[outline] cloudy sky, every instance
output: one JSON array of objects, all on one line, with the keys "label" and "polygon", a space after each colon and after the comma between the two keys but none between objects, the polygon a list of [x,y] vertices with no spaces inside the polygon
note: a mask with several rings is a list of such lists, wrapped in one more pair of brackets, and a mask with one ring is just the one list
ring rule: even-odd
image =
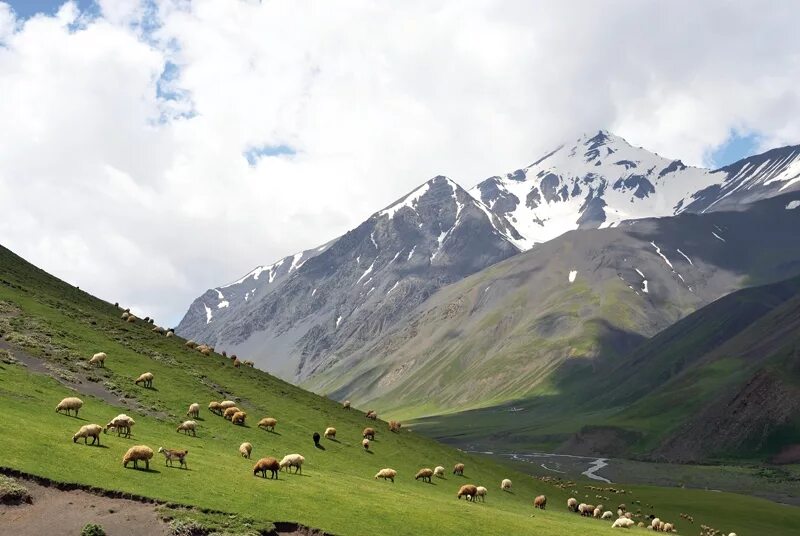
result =
[{"label": "cloudy sky", "polygon": [[634,144],[697,165],[722,164],[762,148],[800,142],[800,43],[797,39],[795,0],[768,3],[687,0],[582,2],[427,0],[364,1],[242,0],[13,0],[0,6],[0,243],[54,274],[112,302],[119,301],[168,325],[176,324],[192,299],[208,288],[234,280],[255,266],[328,241],[435,174],[446,174],[465,186],[530,163],[547,149],[596,128],[608,128]]}]

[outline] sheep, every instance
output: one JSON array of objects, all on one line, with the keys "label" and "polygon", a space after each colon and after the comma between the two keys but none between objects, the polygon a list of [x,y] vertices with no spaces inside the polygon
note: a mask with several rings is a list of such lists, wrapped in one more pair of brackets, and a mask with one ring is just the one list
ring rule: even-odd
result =
[{"label": "sheep", "polygon": [[661,520],[657,517],[656,517],[651,520],[651,528],[655,530],[658,529],[659,525],[661,522]]},{"label": "sheep", "polygon": [[263,478],[266,478],[266,472],[269,470],[271,474],[270,479],[278,479],[279,475],[279,470],[283,467],[274,457],[267,457],[258,460],[258,462],[254,465],[253,472],[254,476],[261,472]]},{"label": "sheep", "polygon": [[535,509],[542,509],[542,510],[546,509],[546,507],[547,499],[545,495],[539,495],[534,499],[533,504]]},{"label": "sheep", "polygon": [[208,403],[208,409],[211,413],[215,413],[218,415],[222,415],[222,407],[216,400],[212,400],[212,401]]},{"label": "sheep", "polygon": [[476,501],[479,496],[483,502],[485,502],[485,498],[488,492],[487,488],[486,488],[482,486],[477,486],[476,489],[476,493],[475,500],[476,498]]},{"label": "sheep", "polygon": [[127,320],[127,319],[130,315],[128,311],[122,313],[121,318],[123,320]]},{"label": "sheep", "polygon": [[194,349],[197,345],[197,343],[193,340],[190,339],[185,342],[185,346],[190,349]]},{"label": "sheep", "polygon": [[241,362],[237,359],[235,359],[234,358],[233,363],[234,368],[238,368],[241,366]]},{"label": "sheep", "polygon": [[236,402],[230,400],[226,400],[219,403],[220,408],[224,411],[226,409],[236,406]]},{"label": "sheep", "polygon": [[589,504],[581,503],[578,508],[582,516],[589,517],[593,516],[595,506]]},{"label": "sheep", "polygon": [[200,353],[205,356],[211,355],[212,352],[210,348],[207,347],[200,350]]},{"label": "sheep", "polygon": [[316,447],[319,447],[320,435],[318,432],[314,432],[312,438]]},{"label": "sheep", "polygon": [[163,327],[157,326],[153,328],[152,329],[151,331],[155,333],[160,335],[164,335],[166,332],[166,331]]},{"label": "sheep", "polygon": [[274,429],[277,424],[277,419],[270,417],[266,417],[261,419],[258,423],[258,427],[267,430],[274,432]]},{"label": "sheep", "polygon": [[442,466],[436,466],[434,469],[434,475],[440,478],[444,478],[445,472],[445,468]]},{"label": "sheep", "polygon": [[232,416],[231,421],[234,424],[243,425],[245,424],[245,420],[247,415],[246,412],[240,411],[238,412],[237,412]]},{"label": "sheep", "polygon": [[389,423],[389,430],[392,432],[399,432],[402,426],[401,422],[396,421],[392,420]]},{"label": "sheep", "polygon": [[351,404],[349,400],[345,400],[342,405],[343,409],[348,410],[352,409],[351,408]]},{"label": "sheep", "polygon": [[302,473],[302,466],[305,460],[303,456],[299,454],[290,454],[283,457],[279,465],[281,470],[282,469],[286,468],[287,472],[290,472],[291,467],[295,467],[295,473]]},{"label": "sheep", "polygon": [[239,450],[240,454],[244,457],[249,459],[251,456],[252,448],[252,444],[248,442],[245,442],[240,445]]},{"label": "sheep", "polygon": [[168,331],[167,331],[165,336],[168,338],[173,337],[174,337],[174,331],[170,331],[172,330]]},{"label": "sheep", "polygon": [[79,409],[83,406],[83,401],[76,397],[67,397],[62,400],[56,407],[56,413],[66,411],[67,415],[69,415],[71,410],[75,410],[75,415],[77,418]]},{"label": "sheep", "polygon": [[186,414],[186,416],[190,416],[194,418],[199,418],[200,406],[198,403],[191,403]]},{"label": "sheep", "polygon": [[134,323],[137,319],[138,318],[134,315],[130,314],[126,319],[126,322],[130,323]]},{"label": "sheep", "polygon": [[674,525],[671,523],[665,523],[663,529],[664,532],[673,532],[674,530]]},{"label": "sheep", "polygon": [[187,420],[182,423],[177,427],[176,432],[184,431],[187,436],[190,431],[193,436],[196,436],[196,431],[197,423],[192,420]]},{"label": "sheep", "polygon": [[362,446],[365,450],[369,451],[370,442],[369,439],[364,438],[362,441]]},{"label": "sheep", "polygon": [[143,384],[145,388],[152,388],[152,384],[154,377],[153,373],[147,372],[140,375],[134,382],[137,385],[141,383]]},{"label": "sheep", "polygon": [[327,439],[335,439],[336,435],[336,429],[332,427],[327,427],[324,433],[324,437]]},{"label": "sheep", "polygon": [[373,410],[368,410],[368,411],[365,416],[367,419],[376,420],[377,420],[377,413]]},{"label": "sheep", "polygon": [[623,517],[614,521],[611,528],[628,528],[633,527],[635,523],[633,520]]},{"label": "sheep", "polygon": [[397,471],[393,469],[389,468],[383,468],[373,477],[376,479],[381,478],[385,480],[390,480],[394,483],[394,480],[397,475]]},{"label": "sheep", "polygon": [[224,349],[221,353],[222,356],[227,358],[227,353]]},{"label": "sheep", "polygon": [[465,467],[463,463],[458,463],[454,465],[453,474],[463,476],[464,470]]},{"label": "sheep", "polygon": [[162,447],[159,447],[158,452],[162,453],[165,457],[165,467],[168,463],[171,467],[176,458],[179,462],[181,467],[188,469],[188,466],[185,460],[186,455],[188,454],[188,450],[166,449]]},{"label": "sheep", "polygon": [[232,419],[233,415],[241,411],[239,408],[234,406],[235,407],[229,407],[224,411],[223,416],[225,419],[230,420]]},{"label": "sheep", "polygon": [[245,360],[244,362],[243,360],[243,365],[248,366],[246,367],[254,368],[254,361],[250,360]]},{"label": "sheep", "polygon": [[593,511],[593,517],[597,518],[601,518],[603,512],[603,508],[601,507],[596,507]]},{"label": "sheep", "polygon": [[461,485],[457,494],[457,498],[459,499],[463,496],[468,501],[474,501],[475,497],[477,494],[477,487],[471,484]]},{"label": "sheep", "polygon": [[609,519],[613,518],[613,512],[609,511],[607,511],[602,514],[601,519]]},{"label": "sheep", "polygon": [[365,439],[374,440],[375,436],[375,430],[372,428],[368,427],[363,430],[362,435]]},{"label": "sheep", "polygon": [[100,352],[95,354],[90,358],[89,363],[91,365],[96,365],[101,368],[105,367],[104,366],[104,362],[108,355],[104,352]]},{"label": "sheep", "polygon": [[431,483],[431,478],[434,472],[429,468],[421,468],[415,476],[415,480],[421,479],[425,482]]},{"label": "sheep", "polygon": [[145,470],[149,470],[149,460],[153,457],[154,453],[150,447],[143,445],[138,445],[130,448],[125,454],[123,458],[123,467],[127,468],[128,463],[132,461],[136,470],[138,467],[138,461],[145,461]]},{"label": "sheep", "polygon": [[77,433],[73,435],[73,442],[76,443],[79,438],[84,438],[84,443],[87,444],[88,437],[92,437],[92,446],[96,443],[100,446],[100,434],[102,430],[101,426],[97,424],[88,424],[81,427]]},{"label": "sheep", "polygon": [[568,499],[567,504],[568,510],[569,510],[573,512],[578,512],[578,503],[576,499],[572,497]]},{"label": "sheep", "polygon": [[119,414],[106,425],[103,432],[106,433],[111,429],[117,431],[118,436],[121,434],[126,437],[130,437],[131,433],[131,427],[136,423],[133,419],[124,414]]},{"label": "sheep", "polygon": [[503,479],[501,482],[501,490],[506,491],[507,491],[511,490],[512,486],[512,481],[509,479]]}]

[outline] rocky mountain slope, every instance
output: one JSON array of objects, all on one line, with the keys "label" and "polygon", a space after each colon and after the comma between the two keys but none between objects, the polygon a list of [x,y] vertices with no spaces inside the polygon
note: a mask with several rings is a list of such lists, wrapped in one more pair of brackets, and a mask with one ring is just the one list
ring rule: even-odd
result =
[{"label": "rocky mountain slope", "polygon": [[519,252],[515,242],[521,238],[503,217],[495,215],[451,180],[440,176],[432,179],[388,207],[374,214],[355,229],[319,248],[288,257],[272,265],[257,268],[232,284],[209,290],[194,302],[176,330],[184,336],[214,343],[215,347],[255,359],[259,366],[292,380],[303,379],[328,365],[328,360],[339,354],[346,354],[378,336],[442,286],[454,282]]}]

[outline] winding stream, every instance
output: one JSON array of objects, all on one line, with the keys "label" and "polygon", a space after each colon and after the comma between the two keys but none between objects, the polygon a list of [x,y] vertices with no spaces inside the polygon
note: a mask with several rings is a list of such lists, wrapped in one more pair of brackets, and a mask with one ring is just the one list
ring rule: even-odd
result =
[{"label": "winding stream", "polygon": [[535,464],[550,472],[562,474],[580,474],[590,479],[606,483],[613,483],[610,479],[600,476],[598,472],[609,465],[607,458],[596,458],[563,454],[545,453],[497,453],[489,451],[465,451],[485,455],[506,457],[516,461]]}]

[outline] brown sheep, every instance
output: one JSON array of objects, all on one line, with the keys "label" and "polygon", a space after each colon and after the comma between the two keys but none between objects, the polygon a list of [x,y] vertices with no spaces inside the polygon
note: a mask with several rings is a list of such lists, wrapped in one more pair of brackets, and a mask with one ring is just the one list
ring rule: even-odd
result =
[{"label": "brown sheep", "polygon": [[463,496],[468,501],[474,501],[477,494],[477,487],[471,484],[467,484],[461,486],[458,492],[457,497],[459,499]]},{"label": "brown sheep", "polygon": [[138,461],[145,461],[145,470],[149,470],[149,460],[153,458],[154,452],[150,447],[143,445],[138,445],[130,448],[125,454],[123,458],[123,467],[127,468],[128,463],[132,461],[135,469],[138,469]]},{"label": "brown sheep", "polygon": [[209,403],[208,408],[211,412],[222,416],[223,410],[219,402],[215,401],[213,401]]},{"label": "brown sheep", "polygon": [[270,479],[278,479],[279,475],[280,464],[276,458],[272,457],[268,457],[257,460],[259,461],[254,465],[253,470],[254,476],[257,476],[260,471],[263,478],[266,478],[266,472],[269,470],[271,474]]},{"label": "brown sheep", "polygon": [[462,463],[456,463],[454,467],[453,474],[463,476],[465,465]]},{"label": "brown sheep", "polygon": [[377,413],[373,410],[368,410],[368,411],[365,416],[367,419],[376,420],[377,420]]},{"label": "brown sheep", "polygon": [[363,430],[362,434],[363,438],[371,440],[374,440],[376,431],[370,427],[368,427]]},{"label": "brown sheep", "polygon": [[389,430],[392,432],[399,432],[401,428],[402,424],[400,422],[393,420],[392,419],[389,423]]},{"label": "brown sheep", "polygon": [[245,423],[246,416],[246,412],[240,411],[238,412],[237,412],[232,416],[231,421],[233,424],[244,425]]},{"label": "brown sheep", "polygon": [[271,417],[267,417],[261,419],[258,424],[258,427],[274,432],[274,429],[277,424],[277,420]]},{"label": "brown sheep", "polygon": [[226,420],[231,420],[234,414],[235,414],[241,411],[239,408],[234,406],[235,407],[229,407],[224,411],[223,416]]},{"label": "brown sheep", "polygon": [[533,502],[534,508],[543,510],[546,509],[547,498],[543,495],[540,495],[535,498]]},{"label": "brown sheep", "polygon": [[421,468],[415,476],[415,480],[421,479],[430,483],[432,482],[433,471],[429,468]]}]

